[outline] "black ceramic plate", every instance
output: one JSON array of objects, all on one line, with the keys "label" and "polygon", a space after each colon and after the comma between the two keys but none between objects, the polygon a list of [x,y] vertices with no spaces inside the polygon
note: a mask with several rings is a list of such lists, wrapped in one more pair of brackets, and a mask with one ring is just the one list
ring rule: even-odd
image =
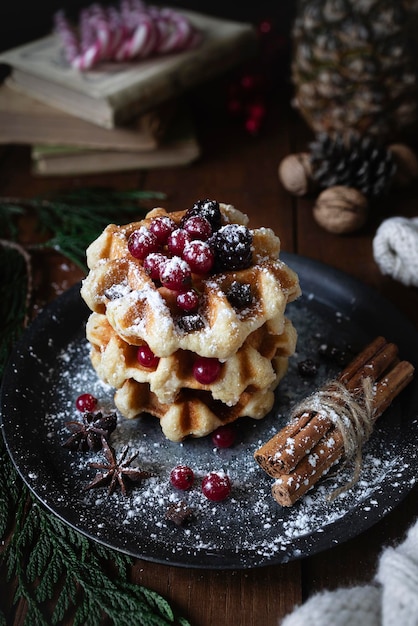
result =
[{"label": "black ceramic plate", "polygon": [[[44,505],[68,524],[97,541],[134,556],[158,562],[197,568],[239,569],[284,562],[316,553],[355,536],[371,526],[396,506],[416,482],[417,473],[418,409],[418,384],[413,381],[380,420],[376,429],[365,448],[362,474],[357,485],[330,503],[327,498],[334,488],[345,483],[352,476],[349,467],[323,480],[291,508],[281,508],[271,497],[271,480],[253,460],[253,452],[285,423],[293,405],[341,369],[340,364],[322,354],[324,346],[332,347],[334,356],[342,351],[349,357],[380,333],[398,344],[402,358],[414,361],[418,352],[417,331],[392,306],[377,294],[346,275],[308,259],[284,253],[283,258],[299,275],[304,296],[288,307],[288,313],[299,333],[297,354],[290,360],[289,372],[278,388],[276,407],[262,421],[240,420],[237,443],[230,449],[216,449],[209,437],[179,444],[165,440],[157,420],[148,416],[132,421],[120,419],[110,441],[118,452],[126,445],[139,455],[134,463],[154,475],[131,490],[126,498],[119,491],[109,496],[105,489],[83,490],[97,473],[87,463],[103,459],[100,453],[75,453],[61,446],[69,434],[63,423],[78,418],[73,402],[80,393],[89,392],[96,396],[104,410],[112,408],[112,390],[100,382],[90,365],[84,327],[89,312],[79,296],[79,284],[62,295],[40,314],[16,347],[4,376],[2,392],[2,415],[5,440],[12,459],[25,482]],[[231,496],[223,502],[213,504],[200,491],[201,480],[208,471],[227,471],[233,485]],[[177,491],[169,483],[170,470],[179,463],[191,466],[197,475],[194,487],[186,492]],[[183,499],[194,512],[194,519],[184,526],[177,526],[165,518],[169,504]],[[297,364],[308,358],[317,362],[320,367],[315,378],[302,378]]]}]

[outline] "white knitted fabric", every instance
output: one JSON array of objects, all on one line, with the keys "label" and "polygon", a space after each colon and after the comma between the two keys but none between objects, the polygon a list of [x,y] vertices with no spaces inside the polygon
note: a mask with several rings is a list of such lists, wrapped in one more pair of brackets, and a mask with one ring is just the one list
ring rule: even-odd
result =
[{"label": "white knitted fabric", "polygon": [[380,558],[378,570],[375,581],[367,585],[322,592],[315,595],[280,622],[280,626],[418,626],[418,521],[409,532],[404,542],[395,548],[386,548]]},{"label": "white knitted fabric", "polygon": [[373,240],[373,250],[374,258],[381,271],[384,275],[388,275],[408,286],[418,286],[418,217],[411,218],[399,217],[394,217],[386,220],[379,226]]}]

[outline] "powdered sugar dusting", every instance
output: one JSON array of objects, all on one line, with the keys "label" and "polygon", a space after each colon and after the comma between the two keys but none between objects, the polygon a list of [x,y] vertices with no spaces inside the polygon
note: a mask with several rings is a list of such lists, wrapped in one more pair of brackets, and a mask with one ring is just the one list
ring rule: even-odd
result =
[{"label": "powdered sugar dusting", "polygon": [[[415,480],[416,450],[405,443],[405,420],[398,404],[379,420],[379,427],[366,445],[361,479],[357,485],[331,502],[326,499],[338,487],[349,481],[353,474],[349,465],[335,474],[334,469],[290,509],[279,506],[270,495],[273,482],[254,461],[253,452],[285,424],[293,406],[339,370],[335,363],[321,360],[316,379],[303,379],[298,372],[297,362],[308,357],[317,358],[318,347],[325,342],[336,341],[344,349],[354,337],[362,344],[365,338],[349,319],[340,317],[336,332],[330,322],[333,313],[309,296],[289,305],[289,316],[299,332],[298,352],[290,361],[288,374],[278,387],[276,405],[270,415],[259,421],[242,419],[236,444],[228,449],[215,448],[210,437],[178,443],[165,440],[157,419],[147,416],[131,421],[118,417],[118,426],[109,440],[118,455],[126,445],[138,456],[133,465],[151,473],[151,477],[134,486],[126,498],[118,491],[108,497],[106,489],[84,490],[97,472],[88,466],[89,462],[103,460],[102,452],[76,453],[61,447],[68,434],[65,421],[80,418],[74,406],[77,395],[87,392],[97,396],[102,411],[114,410],[112,389],[99,380],[90,363],[83,325],[54,348],[52,336],[62,337],[56,330],[38,333],[15,366],[18,393],[9,397],[10,407],[30,406],[31,416],[12,408],[10,419],[18,459],[29,485],[43,501],[65,519],[93,538],[140,557],[187,566],[233,568],[252,567],[294,559],[330,546],[335,541],[341,541],[373,523],[394,506],[401,491],[411,487]],[[232,492],[227,500],[217,503],[207,500],[199,488],[203,477],[211,471],[225,472],[232,481]],[[192,466],[196,479],[192,489],[183,493],[170,485],[169,473],[178,463]],[[179,528],[165,517],[169,505],[183,500],[193,510],[194,518]],[[58,316],[52,321],[62,334],[69,320]],[[26,372],[33,369],[36,380],[28,384]],[[414,419],[410,419],[410,428],[418,428]],[[311,457],[313,467],[317,460]]]}]

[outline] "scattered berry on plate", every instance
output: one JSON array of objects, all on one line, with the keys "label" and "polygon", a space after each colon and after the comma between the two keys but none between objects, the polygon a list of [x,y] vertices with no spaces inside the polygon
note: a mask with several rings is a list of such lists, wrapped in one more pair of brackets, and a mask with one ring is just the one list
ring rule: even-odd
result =
[{"label": "scattered berry on plate", "polygon": [[185,465],[178,465],[171,470],[170,475],[170,481],[173,486],[181,490],[187,490],[191,488],[194,482],[194,474],[193,470],[189,467]]},{"label": "scattered berry on plate", "polygon": [[88,393],[84,393],[77,397],[76,402],[76,408],[81,412],[93,412],[96,407],[98,400],[92,394]]},{"label": "scattered berry on plate", "polygon": [[205,497],[212,501],[221,501],[227,498],[231,491],[231,483],[229,477],[223,473],[212,472],[205,476],[202,482],[202,491]]},{"label": "scattered berry on plate", "polygon": [[216,429],[212,434],[212,441],[216,447],[221,448],[228,448],[232,446],[235,442],[236,438],[236,427],[232,424],[227,424]]}]

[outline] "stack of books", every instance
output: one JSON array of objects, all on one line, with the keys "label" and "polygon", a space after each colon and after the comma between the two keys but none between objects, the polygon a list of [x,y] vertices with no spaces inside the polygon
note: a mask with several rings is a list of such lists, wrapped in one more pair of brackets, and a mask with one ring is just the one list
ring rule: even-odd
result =
[{"label": "stack of books", "polygon": [[136,169],[145,169],[189,164],[200,156],[200,148],[191,119],[181,101],[187,89],[204,82],[234,67],[254,52],[256,44],[255,30],[252,25],[189,12],[182,11],[203,35],[202,41],[196,48],[164,56],[123,63],[103,63],[86,72],[73,69],[65,59],[59,38],[54,34],[0,54],[0,62],[10,67],[10,73],[0,88],[0,144],[27,144],[31,146],[33,174],[42,175],[74,175]]}]

